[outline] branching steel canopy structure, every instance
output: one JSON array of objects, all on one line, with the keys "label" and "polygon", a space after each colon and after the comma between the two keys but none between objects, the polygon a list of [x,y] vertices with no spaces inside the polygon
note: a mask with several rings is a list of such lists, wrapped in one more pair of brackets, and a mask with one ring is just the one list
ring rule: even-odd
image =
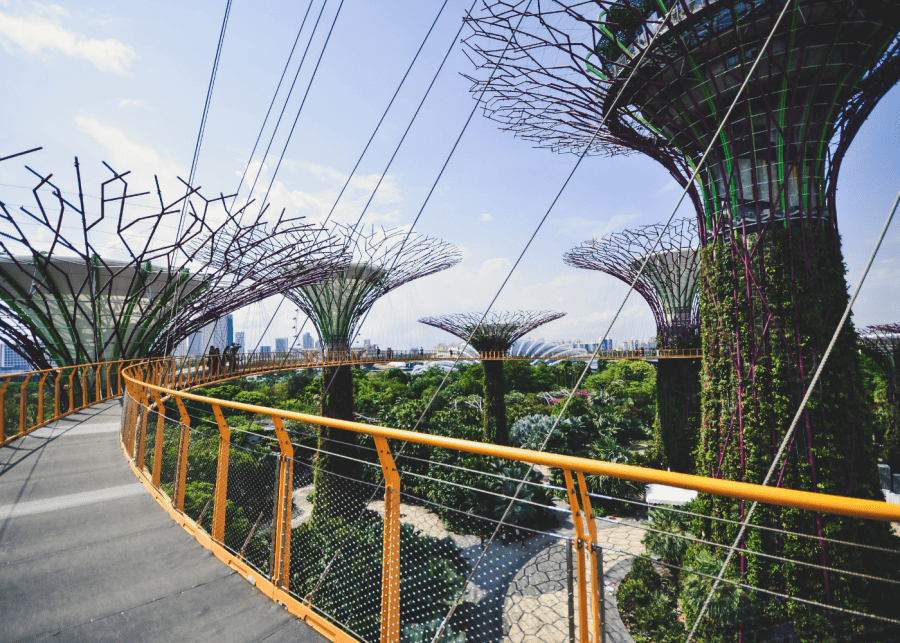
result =
[{"label": "branching steel canopy structure", "polygon": [[682,219],[664,227],[661,223],[611,234],[601,239],[587,241],[564,255],[564,262],[575,267],[600,271],[615,277],[629,285],[634,284],[634,290],[642,296],[650,307],[656,322],[659,347],[665,348],[693,346],[698,343],[699,317],[698,295],[700,256],[697,250],[697,223],[691,219]]},{"label": "branching steel canopy structure", "polygon": [[528,333],[542,325],[563,317],[567,313],[548,311],[492,312],[482,320],[482,313],[461,313],[418,319],[421,323],[444,330],[470,343],[479,353],[492,352],[506,353],[515,342]]},{"label": "branching steel canopy structure", "polygon": [[370,228],[336,225],[333,230],[334,237],[343,239],[350,263],[324,278],[290,290],[285,293],[314,323],[323,346],[328,350],[347,351],[364,316],[380,297],[410,281],[442,271],[457,264],[462,259],[458,249],[451,244],[401,229]]},{"label": "branching steel canopy structure", "polygon": [[505,355],[516,341],[537,327],[563,317],[566,313],[547,311],[517,311],[513,312],[496,312],[485,315],[481,313],[461,313],[419,319],[421,323],[444,330],[468,342],[481,354],[484,373],[483,384],[484,397],[483,422],[483,438],[486,442],[504,445],[509,445],[509,431],[506,418],[504,365],[499,355]]},{"label": "branching steel canopy structure", "polygon": [[[900,78],[900,0],[489,0],[486,9],[468,19],[474,31],[466,41],[478,72],[473,79],[487,115],[521,137],[558,151],[611,155],[638,152],[657,160],[687,191],[696,211],[701,242],[700,335],[703,343],[702,418],[698,443],[692,454],[697,474],[758,484],[768,477],[778,486],[880,500],[870,411],[864,401],[856,333],[851,323],[843,326],[815,388],[810,385],[849,299],[836,214],[836,179],[850,144],[871,111]],[[867,612],[884,599],[829,571],[826,567],[851,569],[864,575],[880,572],[877,560],[822,545],[814,552],[787,541],[781,549],[770,543],[735,542],[729,530],[714,528],[705,536],[720,543],[759,550],[822,565],[818,571],[788,567],[778,574],[753,556],[734,556],[742,574],[769,579],[771,588],[828,603],[841,602]],[[759,509],[753,522],[816,535],[841,532],[843,538],[871,544],[888,543],[887,530],[831,517],[804,524],[795,514]],[[850,618],[818,623],[800,608],[790,619],[803,638],[820,626],[837,639],[857,627]],[[719,497],[701,497],[698,510],[741,520],[750,508]],[[810,389],[809,400],[794,425],[797,404]]]},{"label": "branching steel canopy structure", "polygon": [[[126,216],[128,200],[148,193],[129,193],[128,172],[115,173],[100,185],[99,214],[87,212],[79,165],[76,158],[77,198],[73,204],[48,176],[41,176],[33,192],[35,205],[14,210],[0,201],[0,221],[4,221],[0,242],[0,339],[37,368],[114,359],[157,356],[170,352],[175,345],[205,325],[247,305],[308,282],[321,280],[346,264],[343,247],[323,231],[295,217],[266,223],[266,207],[254,218],[245,214],[249,204],[230,214],[224,206],[225,196],[207,200],[195,188],[187,187],[185,195],[167,204],[156,182],[159,205],[143,216]],[[113,241],[95,239],[101,234],[113,235]],[[214,205],[222,205],[221,213],[211,211]],[[73,236],[64,231],[71,227],[78,231]]]}]

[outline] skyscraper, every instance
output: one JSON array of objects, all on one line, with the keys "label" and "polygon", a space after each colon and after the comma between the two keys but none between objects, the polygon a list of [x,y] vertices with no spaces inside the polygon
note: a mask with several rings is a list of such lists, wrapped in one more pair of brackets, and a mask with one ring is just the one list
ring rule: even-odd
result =
[{"label": "skyscraper", "polygon": [[286,353],[289,349],[289,345],[288,338],[276,338],[275,343],[275,351],[279,353]]},{"label": "skyscraper", "polygon": [[234,333],[234,343],[237,343],[240,347],[244,347],[244,342],[245,334],[242,330],[238,332]]},{"label": "skyscraper", "polygon": [[315,346],[315,341],[310,333],[308,332],[303,334],[302,345],[304,349],[313,349]]}]

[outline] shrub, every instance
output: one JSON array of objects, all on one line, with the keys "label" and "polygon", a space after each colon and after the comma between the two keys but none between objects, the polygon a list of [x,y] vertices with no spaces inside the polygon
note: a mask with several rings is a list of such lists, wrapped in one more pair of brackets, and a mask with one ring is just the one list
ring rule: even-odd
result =
[{"label": "shrub", "polygon": [[[315,590],[312,600],[313,605],[334,620],[363,635],[366,640],[378,640],[380,636],[380,617],[383,535],[383,519],[372,512],[365,512],[354,525],[339,518],[314,518],[291,531],[291,589],[303,597]],[[413,634],[432,631],[435,621],[439,623],[461,590],[470,569],[460,550],[450,538],[439,539],[417,532],[412,525],[402,524],[400,533],[401,615],[401,629],[408,641]],[[448,628],[445,641],[465,641]]]},{"label": "shrub", "polygon": [[619,586],[617,593],[617,605],[622,620],[636,643],[680,643],[685,640],[686,634],[684,627],[678,620],[676,609],[677,603],[675,590],[668,581],[661,577],[647,558],[635,558],[631,569]]}]

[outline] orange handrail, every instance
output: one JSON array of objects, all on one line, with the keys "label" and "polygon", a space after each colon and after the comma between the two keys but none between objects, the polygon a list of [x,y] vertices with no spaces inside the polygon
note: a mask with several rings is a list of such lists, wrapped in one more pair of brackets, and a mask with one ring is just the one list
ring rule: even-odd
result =
[{"label": "orange handrail", "polygon": [[[722,496],[826,513],[878,520],[900,522],[900,505],[892,505],[885,502],[781,488],[672,472],[543,452],[476,442],[342,420],[206,397],[161,386],[141,378],[142,372],[132,366],[124,370],[125,380],[138,387],[144,387],[159,394],[216,405],[255,414],[265,415],[347,430],[363,434],[483,455],[591,474],[602,475],[649,484],[662,484]],[[297,368],[301,360],[287,360],[293,362],[282,367],[270,366],[259,369],[265,371]]]}]

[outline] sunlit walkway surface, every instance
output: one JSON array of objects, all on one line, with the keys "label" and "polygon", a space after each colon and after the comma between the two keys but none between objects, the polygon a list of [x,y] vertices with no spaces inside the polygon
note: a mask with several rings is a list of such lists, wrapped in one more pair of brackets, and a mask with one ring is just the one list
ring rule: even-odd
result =
[{"label": "sunlit walkway surface", "polygon": [[0,636],[0,641],[24,641],[55,637],[67,641],[325,641],[316,632],[261,594],[243,578],[217,560],[163,510],[135,478],[119,445],[121,398],[85,409],[0,448]]}]

